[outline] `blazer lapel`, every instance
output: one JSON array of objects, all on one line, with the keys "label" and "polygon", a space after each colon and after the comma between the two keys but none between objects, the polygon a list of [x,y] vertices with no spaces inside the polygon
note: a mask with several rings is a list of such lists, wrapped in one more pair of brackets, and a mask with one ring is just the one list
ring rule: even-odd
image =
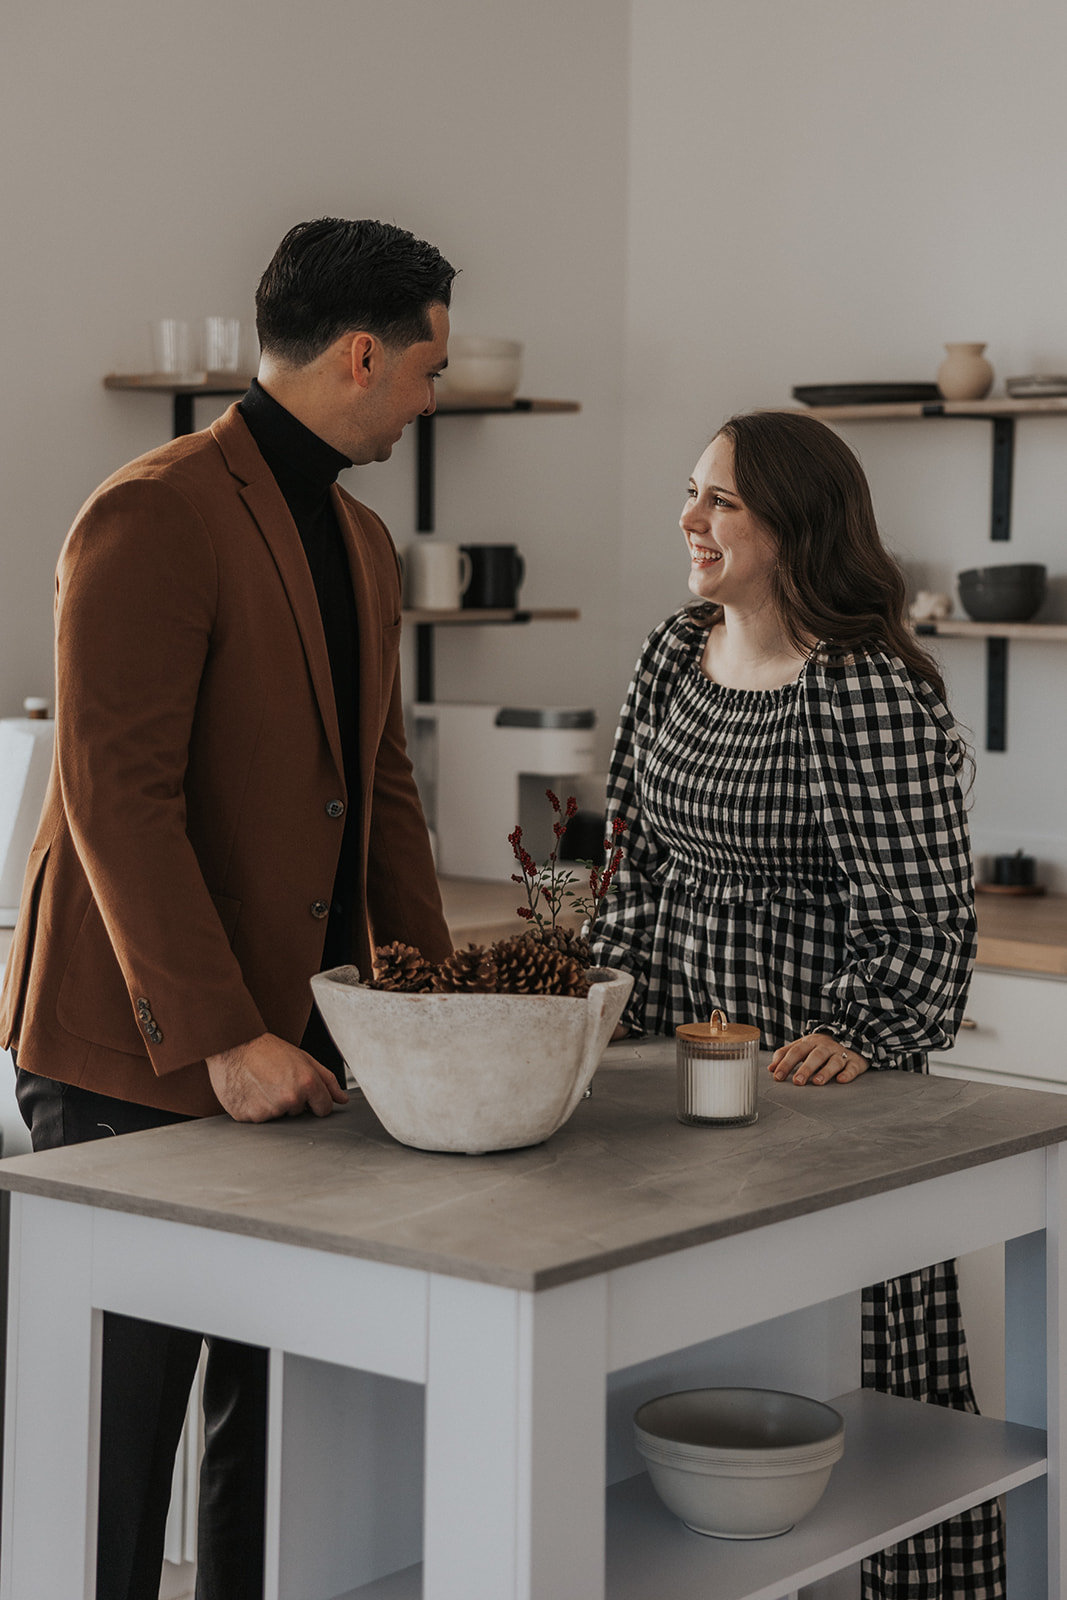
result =
[{"label": "blazer lapel", "polygon": [[298,533],[284,499],[235,407],[231,407],[211,428],[232,473],[244,483],[239,492],[269,548],[290,603],[330,750],[340,777],[345,771],[327,647],[314,586]]},{"label": "blazer lapel", "polygon": [[381,700],[382,672],[381,645],[383,621],[381,611],[380,586],[371,567],[369,556],[359,523],[335,485],[331,493],[335,513],[344,538],[353,584],[359,631],[359,688],[360,722],[359,732],[361,779],[365,791],[374,771],[382,714]]}]

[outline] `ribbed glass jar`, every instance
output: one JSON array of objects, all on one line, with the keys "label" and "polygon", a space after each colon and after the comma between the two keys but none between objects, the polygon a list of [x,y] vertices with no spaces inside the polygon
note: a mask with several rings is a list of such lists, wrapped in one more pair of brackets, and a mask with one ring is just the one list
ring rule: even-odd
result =
[{"label": "ribbed glass jar", "polygon": [[709,1022],[682,1025],[676,1031],[678,1119],[685,1124],[698,1125],[739,1126],[756,1122],[758,1114],[758,1065],[759,1029],[751,1026],[728,1023],[721,1011],[715,1009]]}]

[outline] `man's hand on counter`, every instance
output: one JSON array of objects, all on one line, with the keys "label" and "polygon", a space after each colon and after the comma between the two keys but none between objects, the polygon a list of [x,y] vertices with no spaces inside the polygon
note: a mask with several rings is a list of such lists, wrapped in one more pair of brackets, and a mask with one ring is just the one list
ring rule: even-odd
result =
[{"label": "man's hand on counter", "polygon": [[286,1115],[294,1116],[308,1110],[319,1116],[329,1115],[335,1105],[347,1104],[348,1097],[331,1071],[302,1050],[273,1034],[265,1033],[255,1039],[207,1058],[209,1077],[219,1103],[235,1121],[261,1122]]},{"label": "man's hand on counter", "polygon": [[810,1082],[819,1086],[828,1082],[848,1083],[867,1071],[869,1063],[855,1051],[849,1050],[831,1037],[821,1033],[812,1033],[776,1050],[768,1065],[768,1069],[777,1082],[791,1076],[794,1083],[801,1085]]}]

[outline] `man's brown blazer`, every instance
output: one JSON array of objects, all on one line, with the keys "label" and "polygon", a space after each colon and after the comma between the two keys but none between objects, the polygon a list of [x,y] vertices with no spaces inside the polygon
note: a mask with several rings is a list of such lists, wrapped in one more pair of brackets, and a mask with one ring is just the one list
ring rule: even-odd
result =
[{"label": "man's brown blazer", "polygon": [[348,797],[326,645],[310,571],[284,499],[235,406],[207,431],[182,438],[120,470],[86,503],[63,547],[57,578],[56,759],[28,869],[0,1007],[0,1043],[17,1045],[19,1065],[32,1072],[131,1101],[200,1116],[219,1111],[203,1058],[269,1031],[298,1044],[311,1011],[310,976],[319,969],[346,808],[360,804],[364,901],[352,957],[367,972],[371,945],[401,939],[439,960],[450,951],[425,826],[404,744],[399,677],[400,589],[396,553],[382,521],[337,487],[332,491],[351,566],[358,614],[361,796]]}]

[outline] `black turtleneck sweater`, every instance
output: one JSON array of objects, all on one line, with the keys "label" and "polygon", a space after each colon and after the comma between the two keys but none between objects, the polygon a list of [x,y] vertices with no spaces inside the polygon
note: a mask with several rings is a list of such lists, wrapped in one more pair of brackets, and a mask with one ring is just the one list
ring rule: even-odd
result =
[{"label": "black turtleneck sweater", "polygon": [[[342,746],[347,797],[343,839],[324,945],[323,970],[352,961],[352,914],[358,899],[359,775],[358,622],[350,566],[329,493],[340,471],[352,463],[298,420],[255,381],[237,406],[281,491],[300,536],[316,592],[328,652]],[[340,1061],[314,1012],[303,1046],[336,1070]]]}]

